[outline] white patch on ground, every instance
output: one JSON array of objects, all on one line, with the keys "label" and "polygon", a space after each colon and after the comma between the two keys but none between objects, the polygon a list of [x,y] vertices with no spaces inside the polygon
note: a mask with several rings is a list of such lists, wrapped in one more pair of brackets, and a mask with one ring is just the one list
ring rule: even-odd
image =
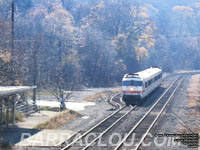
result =
[{"label": "white patch on ground", "polygon": [[88,116],[87,116],[80,117],[83,119],[87,119],[91,117]]},{"label": "white patch on ground", "polygon": [[[85,107],[88,106],[93,106],[96,104],[93,102],[65,102],[67,109],[73,110],[76,111],[81,111],[85,110]],[[60,102],[56,101],[49,101],[41,100],[37,100],[36,102],[38,106],[42,106],[55,107],[60,107]]]},{"label": "white patch on ground", "polygon": [[[39,132],[36,134],[32,136],[31,135],[26,133],[26,134],[22,135],[22,139],[23,137],[26,138],[25,137],[28,139],[24,139],[24,140],[16,144],[16,146],[55,146],[59,145],[62,141],[64,141],[70,137],[74,134],[75,134],[75,131],[67,130],[44,130],[40,132]],[[28,135],[29,138],[27,138],[27,134]]]},{"label": "white patch on ground", "polygon": [[49,118],[53,117],[60,113],[61,112],[46,111],[39,111],[41,112],[37,112],[32,114],[27,118],[22,119],[25,121],[16,123],[17,126],[21,128],[24,128],[31,129],[38,125],[38,124],[43,122],[49,120]]}]

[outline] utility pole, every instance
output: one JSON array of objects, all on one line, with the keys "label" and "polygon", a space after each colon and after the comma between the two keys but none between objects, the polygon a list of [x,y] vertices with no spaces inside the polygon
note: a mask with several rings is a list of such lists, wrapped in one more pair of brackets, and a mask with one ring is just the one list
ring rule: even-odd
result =
[{"label": "utility pole", "polygon": [[14,65],[15,61],[14,63],[15,58],[14,49],[14,35],[15,37],[14,32],[14,10],[15,12],[14,4],[14,0],[13,0],[11,6],[12,10],[11,17],[11,58],[12,56],[11,60],[12,74],[12,79],[14,82],[15,78],[15,72],[16,74]]},{"label": "utility pole", "polygon": [[[36,86],[37,85],[38,71],[38,64],[37,60],[39,45],[37,40],[34,44],[34,49],[33,60],[34,58],[33,62],[34,60],[33,64],[34,62],[33,75],[33,85]],[[35,106],[36,102],[36,88],[34,88],[33,93],[33,103]]]},{"label": "utility pole", "polygon": [[62,52],[61,43],[60,39],[58,43],[59,51],[59,64],[61,68],[62,65]]}]

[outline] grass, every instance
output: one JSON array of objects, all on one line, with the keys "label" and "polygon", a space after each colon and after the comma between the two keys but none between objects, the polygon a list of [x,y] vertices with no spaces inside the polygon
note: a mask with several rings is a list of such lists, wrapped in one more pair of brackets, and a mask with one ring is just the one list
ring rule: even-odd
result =
[{"label": "grass", "polygon": [[[38,92],[37,90],[36,96],[37,100],[39,97],[54,97],[54,96],[50,90],[41,90],[38,94]],[[31,91],[27,92],[28,99],[29,97],[30,99],[33,95],[33,92]]]},{"label": "grass", "polygon": [[[15,122],[23,122],[24,121],[23,118],[25,118],[25,114],[21,112],[17,111],[15,111]],[[8,119],[9,123],[12,123],[13,119],[12,121],[13,117],[12,119],[12,114],[13,113],[9,112],[9,118]],[[3,120],[3,124],[7,123],[6,122],[6,114],[8,113],[4,112],[3,116],[4,114]]]},{"label": "grass", "polygon": [[4,142],[0,143],[0,150],[11,150],[13,146],[10,142]]},{"label": "grass", "polygon": [[85,97],[84,100],[87,101],[92,102],[96,100],[103,99],[107,99],[109,95],[109,93],[107,92],[100,92],[102,93],[97,93],[93,95]]},{"label": "grass", "polygon": [[80,114],[74,111],[70,110],[66,110],[53,117],[46,121],[37,125],[37,126],[33,128],[38,129],[55,129],[63,125],[68,122],[77,118],[78,117],[80,117]]},{"label": "grass", "polygon": [[121,92],[121,90],[119,89],[116,89],[112,90],[108,90],[101,92],[88,96],[84,98],[85,101],[92,102],[96,100],[104,100],[110,98],[111,95]]},{"label": "grass", "polygon": [[17,111],[16,110],[15,117],[15,121],[18,122],[23,122],[24,121],[23,118],[25,118],[25,114],[21,112]]},{"label": "grass", "polygon": [[60,108],[58,107],[53,107],[44,106],[40,107],[40,110],[43,111],[50,111],[59,112],[60,110]]}]

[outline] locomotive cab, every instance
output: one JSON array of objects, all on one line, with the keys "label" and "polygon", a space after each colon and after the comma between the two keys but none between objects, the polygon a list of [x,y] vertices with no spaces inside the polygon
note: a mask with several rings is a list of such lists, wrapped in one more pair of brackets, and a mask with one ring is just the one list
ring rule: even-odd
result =
[{"label": "locomotive cab", "polygon": [[126,103],[130,104],[128,103],[134,104],[140,102],[154,90],[161,84],[162,78],[162,71],[160,68],[156,67],[151,67],[143,71],[132,74],[125,74],[122,80],[122,85],[123,99]]},{"label": "locomotive cab", "polygon": [[127,101],[134,101],[142,99],[143,88],[144,86],[143,81],[139,76],[138,78],[135,74],[131,75],[133,74],[129,74],[125,76],[122,81],[123,95],[123,99]]}]

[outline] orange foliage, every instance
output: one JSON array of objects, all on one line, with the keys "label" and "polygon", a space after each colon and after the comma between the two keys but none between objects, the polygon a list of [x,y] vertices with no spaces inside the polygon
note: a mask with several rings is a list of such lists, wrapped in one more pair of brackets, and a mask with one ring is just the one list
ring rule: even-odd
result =
[{"label": "orange foliage", "polygon": [[8,52],[3,52],[3,50],[0,50],[0,59],[1,59],[5,62],[9,62],[11,59],[11,54]]},{"label": "orange foliage", "polygon": [[172,8],[173,10],[183,14],[186,15],[193,16],[194,14],[194,12],[192,8],[185,6],[176,6]]}]

